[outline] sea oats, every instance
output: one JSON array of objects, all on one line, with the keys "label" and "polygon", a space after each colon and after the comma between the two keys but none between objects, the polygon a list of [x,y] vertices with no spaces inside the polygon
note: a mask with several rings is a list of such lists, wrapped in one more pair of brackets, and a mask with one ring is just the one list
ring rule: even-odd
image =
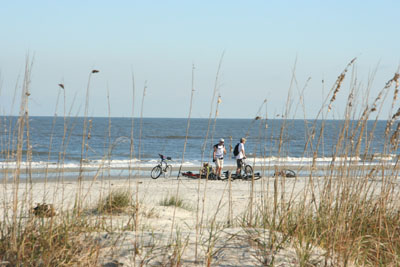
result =
[{"label": "sea oats", "polygon": [[396,129],[392,135],[390,139],[390,141],[391,145],[395,148],[397,148],[399,140],[400,134],[400,122],[399,122]]},{"label": "sea oats", "polygon": [[330,111],[332,107],[332,103],[336,100],[337,94],[339,92],[349,67],[353,64],[356,59],[357,58],[355,58],[351,60],[343,71],[338,77],[335,83],[333,94],[330,100],[330,102],[328,106],[328,111]]}]

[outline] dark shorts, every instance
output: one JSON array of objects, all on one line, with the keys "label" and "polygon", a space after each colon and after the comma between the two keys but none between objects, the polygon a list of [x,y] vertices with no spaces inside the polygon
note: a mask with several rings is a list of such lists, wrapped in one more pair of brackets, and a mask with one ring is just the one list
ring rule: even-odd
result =
[{"label": "dark shorts", "polygon": [[243,160],[244,159],[237,159],[237,168],[241,168]]}]

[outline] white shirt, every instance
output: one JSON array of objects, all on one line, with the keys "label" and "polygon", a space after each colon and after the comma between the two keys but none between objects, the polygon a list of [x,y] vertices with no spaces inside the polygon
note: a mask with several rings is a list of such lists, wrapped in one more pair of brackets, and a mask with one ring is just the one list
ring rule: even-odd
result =
[{"label": "white shirt", "polygon": [[222,145],[218,144],[216,148],[215,157],[219,159],[224,157],[224,145]]},{"label": "white shirt", "polygon": [[244,144],[242,143],[240,143],[238,148],[239,152],[239,153],[236,157],[236,159],[243,159],[244,157],[244,153],[242,152],[246,151],[244,149]]}]

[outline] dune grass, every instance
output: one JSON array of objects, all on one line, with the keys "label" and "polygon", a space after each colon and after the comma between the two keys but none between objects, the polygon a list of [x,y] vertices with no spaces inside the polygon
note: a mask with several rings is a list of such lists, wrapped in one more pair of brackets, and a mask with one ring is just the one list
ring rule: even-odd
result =
[{"label": "dune grass", "polygon": [[109,193],[103,200],[99,202],[96,208],[96,211],[100,213],[102,212],[109,213],[120,213],[124,211],[129,207],[131,206],[132,202],[131,198],[131,194],[129,191],[125,190],[114,190]]},{"label": "dune grass", "polygon": [[159,205],[169,207],[176,207],[190,211],[194,209],[186,202],[180,197],[175,195],[171,195],[173,196],[167,196],[162,199],[159,203]]},{"label": "dune grass", "polygon": [[98,255],[99,247],[95,239],[91,235],[92,227],[84,220],[80,218],[64,215],[62,221],[54,220],[45,220],[33,218],[27,222],[19,225],[15,231],[3,224],[1,225],[0,248],[0,262],[6,266],[61,266],[82,265],[95,266],[98,262]]}]

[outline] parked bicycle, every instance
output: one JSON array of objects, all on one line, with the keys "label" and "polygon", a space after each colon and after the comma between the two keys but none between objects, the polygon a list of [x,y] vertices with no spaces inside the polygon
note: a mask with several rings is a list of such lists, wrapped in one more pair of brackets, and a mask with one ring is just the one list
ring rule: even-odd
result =
[{"label": "parked bicycle", "polygon": [[285,177],[290,178],[296,178],[297,176],[295,172],[296,171],[294,171],[290,169],[283,169],[274,173],[274,177],[277,176]]},{"label": "parked bicycle", "polygon": [[[236,180],[234,179],[251,180],[253,179],[253,170],[252,166],[246,163],[245,159],[242,160],[241,170],[239,174],[233,173],[231,175],[231,179]],[[223,180],[229,179],[228,178],[230,173],[228,172],[230,171],[225,171],[224,173],[225,175],[220,178]],[[261,176],[259,172],[255,173],[254,174],[254,180],[257,180],[261,178]]]},{"label": "parked bicycle", "polygon": [[154,167],[151,171],[151,176],[153,179],[157,179],[163,172],[164,176],[165,177],[169,177],[171,174],[172,170],[172,166],[169,164],[168,163],[169,160],[172,160],[171,157],[165,157],[164,155],[160,154],[159,153],[160,161],[157,166]]}]

